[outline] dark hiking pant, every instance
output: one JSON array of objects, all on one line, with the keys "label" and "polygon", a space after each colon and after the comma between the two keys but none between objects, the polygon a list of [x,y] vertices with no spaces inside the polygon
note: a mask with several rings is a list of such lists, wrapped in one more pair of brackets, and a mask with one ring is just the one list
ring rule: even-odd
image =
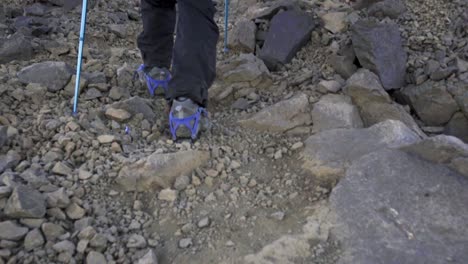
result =
[{"label": "dark hiking pant", "polygon": [[[216,47],[219,35],[218,27],[214,21],[215,7],[212,0],[177,0],[178,19],[176,28],[176,0],[141,0],[141,8],[143,24],[143,31],[138,38],[138,47],[141,51],[144,65],[170,68],[172,61],[172,79],[169,84],[167,99],[171,101],[179,97],[188,97],[202,106],[206,106],[208,97],[208,89],[212,84],[216,75]],[[174,30],[176,31],[176,36],[174,44]]]}]

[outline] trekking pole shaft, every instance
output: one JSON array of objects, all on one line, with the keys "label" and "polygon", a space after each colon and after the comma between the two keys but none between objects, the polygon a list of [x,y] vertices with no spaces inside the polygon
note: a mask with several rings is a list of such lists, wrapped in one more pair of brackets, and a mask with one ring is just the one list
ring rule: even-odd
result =
[{"label": "trekking pole shaft", "polygon": [[229,0],[225,0],[225,25],[224,48],[224,52],[227,52],[228,50],[228,46],[227,48],[228,42],[228,28],[229,10]]},{"label": "trekking pole shaft", "polygon": [[75,84],[75,92],[74,99],[73,114],[77,113],[78,100],[80,87],[79,86],[80,84],[81,70],[83,51],[84,42],[85,38],[86,23],[87,11],[87,0],[83,0],[82,6],[81,23],[80,31],[79,44],[78,52],[77,65],[76,79]]}]

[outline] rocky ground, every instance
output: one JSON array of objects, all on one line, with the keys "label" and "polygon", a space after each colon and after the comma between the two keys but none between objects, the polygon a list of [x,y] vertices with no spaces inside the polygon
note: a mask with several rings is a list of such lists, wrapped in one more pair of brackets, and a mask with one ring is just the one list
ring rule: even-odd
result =
[{"label": "rocky ground", "polygon": [[[210,90],[212,130],[195,143],[171,141],[164,111],[164,99],[160,96],[152,98],[134,73],[141,61],[135,38],[141,30],[138,1],[90,1],[78,116],[71,115],[80,18],[79,0],[4,1],[0,8],[0,263],[366,263],[466,263],[468,259],[468,99],[468,22],[466,1],[369,0],[355,1],[269,1],[243,0],[231,1],[229,52],[223,53],[222,37],[219,42],[218,79]],[[223,35],[223,3],[219,0],[217,20]]]}]

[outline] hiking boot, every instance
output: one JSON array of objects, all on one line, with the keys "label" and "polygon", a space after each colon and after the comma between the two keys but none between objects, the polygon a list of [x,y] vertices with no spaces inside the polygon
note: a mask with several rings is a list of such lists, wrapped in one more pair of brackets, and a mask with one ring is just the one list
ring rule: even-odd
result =
[{"label": "hiking boot", "polygon": [[210,126],[206,110],[190,99],[184,97],[180,97],[173,101],[169,115],[170,130],[174,140],[181,138],[190,138],[195,141],[198,137],[200,132],[208,130]]},{"label": "hiking boot", "polygon": [[164,68],[154,67],[148,67],[141,65],[137,71],[139,78],[142,83],[146,82],[150,95],[154,96],[157,91],[157,87],[161,87],[162,89],[164,91],[158,94],[165,94],[167,91],[169,82],[171,78],[171,75],[168,69]]}]

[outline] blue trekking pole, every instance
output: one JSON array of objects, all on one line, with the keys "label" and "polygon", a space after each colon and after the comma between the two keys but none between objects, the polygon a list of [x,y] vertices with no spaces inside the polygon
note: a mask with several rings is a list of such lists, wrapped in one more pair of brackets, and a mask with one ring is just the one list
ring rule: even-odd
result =
[{"label": "blue trekking pole", "polygon": [[87,0],[83,0],[82,6],[81,23],[79,42],[79,48],[77,62],[77,69],[76,76],[75,91],[74,100],[73,111],[73,115],[77,115],[77,109],[79,93],[79,89],[81,70],[82,58],[83,48],[85,36],[86,23],[87,7]]},{"label": "blue trekking pole", "polygon": [[228,46],[227,48],[228,42],[228,27],[229,9],[229,0],[225,0],[225,26],[224,47],[224,51],[225,53],[228,52]]}]

